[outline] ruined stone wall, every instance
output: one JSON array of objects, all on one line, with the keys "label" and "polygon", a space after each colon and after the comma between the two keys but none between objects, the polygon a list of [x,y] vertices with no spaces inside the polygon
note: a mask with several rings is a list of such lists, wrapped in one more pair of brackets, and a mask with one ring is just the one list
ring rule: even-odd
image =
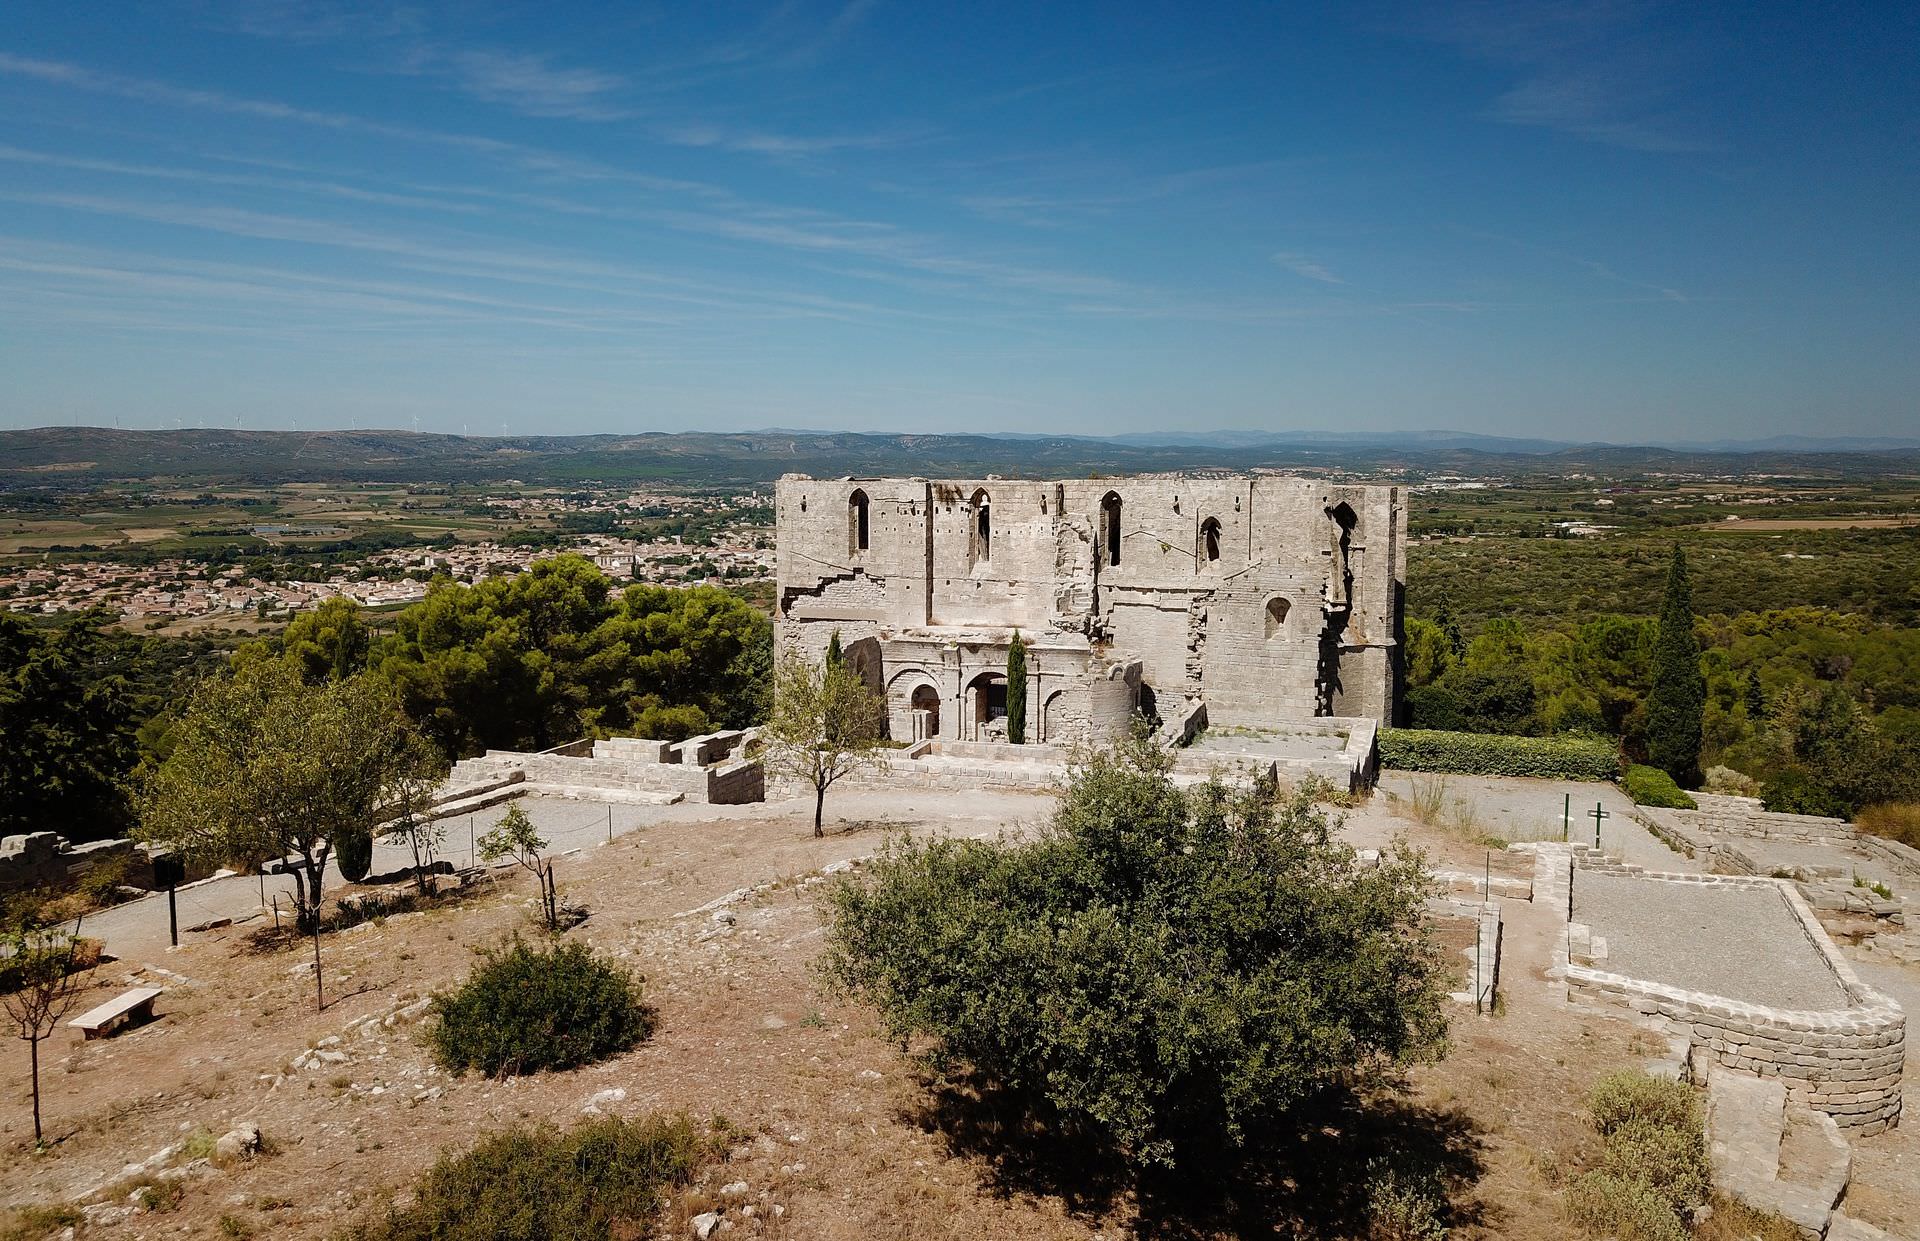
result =
[{"label": "ruined stone wall", "polygon": [[[1050,633],[1092,637],[1099,656],[1140,660],[1142,681],[1163,713],[1204,697],[1214,723],[1256,726],[1318,716],[1354,716],[1390,723],[1395,709],[1405,557],[1405,492],[1395,487],[1334,485],[1310,479],[1161,477],[1043,482],[1020,480],[821,480],[789,475],[776,488],[781,649],[819,657],[835,628],[846,643],[871,636],[881,643],[884,667],[876,675],[896,723],[913,688],[897,679],[904,667],[917,667],[944,697],[940,735],[963,739],[966,680],[978,666],[964,656],[943,656],[940,667],[909,644],[919,631],[979,630],[1001,649],[1015,627],[1031,641]],[[1046,679],[1100,676],[1099,660],[1080,659],[1076,668],[1036,670],[1028,719],[1042,722],[1051,701],[1061,721],[1101,727],[1116,693]],[[869,545],[860,548],[854,506],[864,499]]]},{"label": "ruined stone wall", "polygon": [[[988,625],[1044,631],[1053,614],[1057,563],[1056,525],[1059,515],[1058,484],[987,479],[937,482],[929,485],[933,501],[930,624],[952,626]],[[980,537],[982,512],[987,516],[987,537]]]},{"label": "ruined stone wall", "polygon": [[1578,868],[1630,874],[1649,882],[1764,887],[1777,890],[1810,942],[1836,976],[1851,1006],[1823,1012],[1781,1009],[1688,990],[1572,962],[1565,967],[1569,998],[1664,1018],[1685,1030],[1696,1059],[1783,1081],[1790,1098],[1832,1117],[1840,1128],[1862,1134],[1877,1133],[1897,1123],[1902,1109],[1901,1083],[1906,1051],[1905,1014],[1895,1001],[1861,981],[1789,882],[1764,878],[1648,872],[1574,850]]}]

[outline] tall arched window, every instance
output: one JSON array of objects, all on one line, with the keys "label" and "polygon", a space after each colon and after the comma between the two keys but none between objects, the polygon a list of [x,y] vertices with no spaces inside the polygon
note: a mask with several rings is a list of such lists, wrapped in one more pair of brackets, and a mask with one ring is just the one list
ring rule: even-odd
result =
[{"label": "tall arched window", "polygon": [[1342,502],[1325,510],[1331,522],[1330,535],[1330,563],[1328,593],[1329,602],[1336,606],[1345,606],[1350,604],[1353,573],[1350,562],[1352,534],[1357,524],[1357,515],[1348,503]]},{"label": "tall arched window", "polygon": [[990,496],[982,489],[975,492],[972,499],[973,518],[971,546],[972,560],[980,563],[990,559],[992,534],[990,510]]},{"label": "tall arched window", "polygon": [[856,553],[868,550],[870,546],[870,500],[864,490],[856,489],[849,498],[849,531],[850,549]]},{"label": "tall arched window", "polygon": [[1202,524],[1200,530],[1200,560],[1206,563],[1218,562],[1220,556],[1220,546],[1221,524],[1217,518],[1209,517]]},{"label": "tall arched window", "polygon": [[1114,492],[1108,492],[1101,502],[1103,552],[1107,565],[1116,566],[1120,563],[1122,534],[1122,506],[1120,497]]}]

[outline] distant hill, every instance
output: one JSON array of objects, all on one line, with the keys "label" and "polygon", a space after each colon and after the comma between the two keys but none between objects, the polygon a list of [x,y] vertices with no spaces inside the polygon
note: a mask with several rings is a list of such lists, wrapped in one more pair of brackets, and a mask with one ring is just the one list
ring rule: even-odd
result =
[{"label": "distant hill", "polygon": [[780,431],[572,436],[469,437],[376,430],[294,432],[193,429],[151,431],[62,426],[0,432],[0,486],[77,487],[114,479],[181,483],[322,481],[616,483],[656,479],[719,484],[763,482],[787,473],[976,477],[991,474],[1034,477],[1183,470],[1275,468],[1370,473],[1562,474],[1592,470],[1614,475],[1653,472],[1731,473],[1762,472],[1812,476],[1906,474],[1920,471],[1920,445],[1819,452],[1793,442],[1755,451],[1566,444],[1449,432],[1275,435],[1262,438],[1248,433],[1141,435],[1112,438]]}]

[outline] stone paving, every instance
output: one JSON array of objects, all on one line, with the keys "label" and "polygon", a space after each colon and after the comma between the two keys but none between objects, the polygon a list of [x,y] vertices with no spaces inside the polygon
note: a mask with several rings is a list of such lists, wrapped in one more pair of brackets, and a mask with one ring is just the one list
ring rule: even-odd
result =
[{"label": "stone paving", "polygon": [[1635,877],[1603,874],[1582,869],[1574,879],[1574,918],[1605,938],[1608,955],[1597,967],[1628,976],[1777,1008],[1815,1010],[1845,1008],[1850,1001],[1844,989],[1775,889],[1652,883]]}]

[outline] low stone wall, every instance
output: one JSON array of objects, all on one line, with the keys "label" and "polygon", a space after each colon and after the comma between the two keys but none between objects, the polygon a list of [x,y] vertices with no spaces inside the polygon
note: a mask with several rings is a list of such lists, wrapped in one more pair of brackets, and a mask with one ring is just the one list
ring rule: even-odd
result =
[{"label": "low stone wall", "polygon": [[[851,782],[870,787],[929,789],[963,792],[983,788],[1024,791],[1036,791],[1054,787],[1065,778],[1065,761],[1026,761],[1026,756],[985,758],[945,752],[949,743],[942,742],[916,756],[908,750],[887,751],[873,764],[849,776]],[[1048,747],[1016,747],[980,742],[977,748],[1005,755]]]},{"label": "low stone wall", "polygon": [[131,886],[152,889],[155,885],[150,855],[131,840],[122,838],[72,845],[58,833],[49,831],[0,838],[0,894],[39,888],[63,888],[78,881],[98,866],[128,858],[134,859],[123,881]]},{"label": "low stone wall", "polygon": [[1847,1008],[1827,1011],[1783,1010],[1683,989],[1569,962],[1565,969],[1569,999],[1629,1010],[1643,1016],[1663,1018],[1686,1030],[1695,1060],[1782,1080],[1791,1099],[1832,1117],[1841,1128],[1862,1134],[1877,1133],[1897,1123],[1902,1107],[1901,1079],[1906,1051],[1906,1017],[1897,1002],[1860,981],[1789,881],[1739,876],[1650,872],[1574,854],[1579,870],[1600,869],[1657,883],[1767,887],[1777,892],[1851,1000]]},{"label": "low stone wall", "polygon": [[1765,811],[1755,799],[1701,793],[1694,795],[1698,808],[1693,810],[1663,810],[1657,816],[1660,820],[1678,825],[1682,830],[1694,835],[1815,843],[1852,840],[1856,835],[1852,826],[1842,819]]},{"label": "low stone wall", "polygon": [[691,755],[726,753],[738,748],[745,734],[735,733],[669,748],[662,743],[627,739],[592,743],[585,755],[496,751],[456,764],[439,801],[463,803],[495,794],[494,800],[563,788],[576,795],[579,790],[677,795],[688,800],[716,804],[735,804],[765,800],[765,779],[759,760],[720,761],[703,765],[688,760]]}]

